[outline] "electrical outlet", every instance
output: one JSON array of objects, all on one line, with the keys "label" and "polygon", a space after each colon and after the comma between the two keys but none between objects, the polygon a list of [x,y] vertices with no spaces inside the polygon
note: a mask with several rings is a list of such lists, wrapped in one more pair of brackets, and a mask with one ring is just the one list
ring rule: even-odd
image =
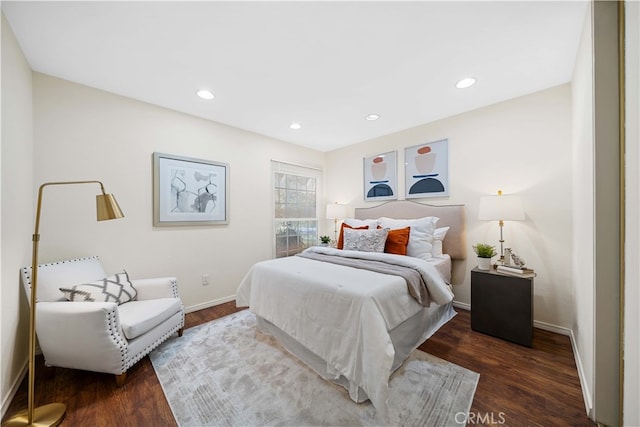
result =
[{"label": "electrical outlet", "polygon": [[203,274],[202,277],[202,285],[204,286],[208,286],[209,284],[209,275],[207,274]]}]

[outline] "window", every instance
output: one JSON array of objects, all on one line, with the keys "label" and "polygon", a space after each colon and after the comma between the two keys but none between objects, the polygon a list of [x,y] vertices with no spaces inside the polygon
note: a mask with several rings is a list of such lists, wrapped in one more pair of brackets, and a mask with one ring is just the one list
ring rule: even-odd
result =
[{"label": "window", "polygon": [[274,228],[274,235],[275,257],[279,258],[294,255],[315,244],[318,238],[318,200],[321,175],[321,171],[315,169],[303,167],[272,161],[273,174]]}]

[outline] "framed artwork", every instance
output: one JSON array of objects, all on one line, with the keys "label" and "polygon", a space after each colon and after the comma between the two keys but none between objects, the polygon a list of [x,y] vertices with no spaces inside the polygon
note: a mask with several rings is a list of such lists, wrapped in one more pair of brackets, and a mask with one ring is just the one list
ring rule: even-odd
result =
[{"label": "framed artwork", "polygon": [[405,148],[405,195],[406,199],[415,198],[436,197],[449,195],[448,168],[448,139],[436,141],[435,142],[427,143]]},{"label": "framed artwork", "polygon": [[154,226],[215,225],[229,223],[229,205],[228,201],[229,189],[229,164],[155,152],[153,156]]},{"label": "framed artwork", "polygon": [[364,197],[366,201],[397,199],[397,151],[393,151],[364,158],[363,163]]}]

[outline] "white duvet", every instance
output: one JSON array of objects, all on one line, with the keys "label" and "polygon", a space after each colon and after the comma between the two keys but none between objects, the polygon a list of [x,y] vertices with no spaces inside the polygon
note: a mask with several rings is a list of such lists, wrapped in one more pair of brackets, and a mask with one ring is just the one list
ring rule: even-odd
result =
[{"label": "white duvet", "polygon": [[[327,362],[328,373],[337,379],[342,374],[351,384],[349,391],[351,398],[357,400],[358,387],[362,388],[383,417],[387,414],[388,383],[395,354],[389,331],[424,308],[409,295],[406,283],[402,277],[390,275],[294,256],[255,263],[238,287],[236,300],[238,306],[249,306],[251,311],[269,321]],[[346,257],[357,257],[396,263],[419,270],[425,280],[432,302],[445,305],[453,300],[453,293],[436,268],[428,262],[417,258],[390,254],[349,251],[314,246],[309,251]]]}]

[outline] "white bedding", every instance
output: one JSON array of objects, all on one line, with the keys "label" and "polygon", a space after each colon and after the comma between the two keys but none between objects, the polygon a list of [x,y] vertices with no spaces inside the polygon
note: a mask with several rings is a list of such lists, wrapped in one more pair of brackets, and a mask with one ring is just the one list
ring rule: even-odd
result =
[{"label": "white bedding", "polygon": [[432,258],[427,261],[435,267],[439,271],[441,275],[447,283],[451,283],[452,266],[452,262],[451,258],[448,254],[444,254],[437,257]]},{"label": "white bedding", "polygon": [[[250,306],[251,311],[270,322],[328,363],[326,371],[337,379],[341,374],[350,381],[349,392],[352,399],[357,400],[357,388],[363,389],[383,417],[387,412],[388,381],[396,354],[388,332],[423,309],[409,294],[405,280],[399,277],[294,256],[260,262],[253,266],[240,284],[237,294],[237,306]],[[435,263],[398,255],[337,250],[332,248],[314,247],[306,250],[348,257],[356,256],[399,263],[419,270],[425,279],[432,301],[440,305],[450,303],[454,297],[451,289],[436,268]]]}]

